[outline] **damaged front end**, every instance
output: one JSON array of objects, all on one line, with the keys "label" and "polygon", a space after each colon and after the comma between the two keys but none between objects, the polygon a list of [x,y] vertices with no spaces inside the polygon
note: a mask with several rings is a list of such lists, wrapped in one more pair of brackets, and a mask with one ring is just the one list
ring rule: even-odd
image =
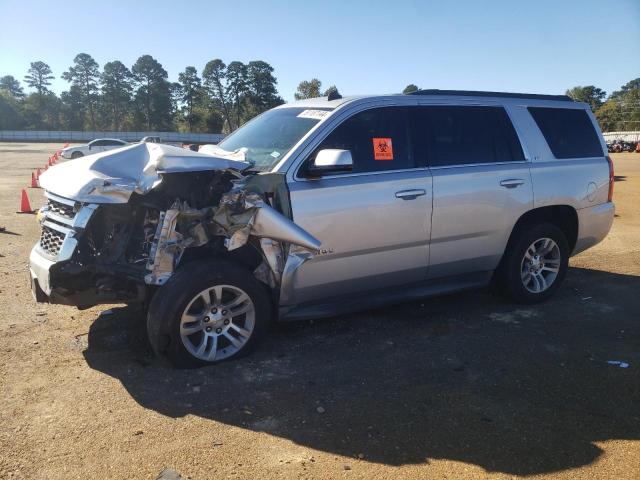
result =
[{"label": "damaged front end", "polygon": [[[270,287],[277,297],[285,264],[300,264],[320,248],[319,241],[292,222],[288,191],[283,176],[275,173],[243,173],[249,164],[161,145],[142,144],[95,156],[73,170],[73,161],[51,169],[42,178],[48,201],[39,213],[42,229],[41,239],[31,253],[30,262],[33,291],[38,301],[67,304],[85,308],[99,304],[143,302],[184,264],[204,258],[216,257],[234,260],[252,271],[255,277]],[[57,170],[65,166],[66,173]]]}]

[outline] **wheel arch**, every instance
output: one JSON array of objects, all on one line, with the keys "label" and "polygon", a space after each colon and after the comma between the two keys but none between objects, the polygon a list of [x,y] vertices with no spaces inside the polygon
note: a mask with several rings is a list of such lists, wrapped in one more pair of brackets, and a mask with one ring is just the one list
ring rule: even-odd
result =
[{"label": "wheel arch", "polygon": [[577,212],[575,208],[569,205],[552,205],[536,208],[525,212],[516,222],[511,232],[505,251],[509,248],[513,240],[521,229],[531,225],[543,223],[551,223],[560,229],[565,235],[569,248],[569,252],[572,252],[577,242],[579,223]]}]

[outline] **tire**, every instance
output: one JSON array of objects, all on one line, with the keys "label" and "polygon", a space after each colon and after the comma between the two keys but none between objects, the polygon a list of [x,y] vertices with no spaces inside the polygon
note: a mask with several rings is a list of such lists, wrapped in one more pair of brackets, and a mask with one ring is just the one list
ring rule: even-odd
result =
[{"label": "tire", "polygon": [[73,152],[71,155],[71,159],[76,159],[84,156],[85,155],[81,152]]},{"label": "tire", "polygon": [[156,292],[151,301],[147,316],[147,329],[149,341],[155,353],[179,368],[194,368],[244,356],[254,350],[267,333],[271,318],[272,307],[267,288],[245,269],[225,260],[211,259],[187,264],[179,270]]},{"label": "tire", "polygon": [[568,243],[565,234],[556,226],[549,223],[522,225],[510,240],[498,271],[498,286],[501,292],[517,303],[532,304],[541,302],[551,297],[560,286],[565,276],[568,267],[569,251]]}]

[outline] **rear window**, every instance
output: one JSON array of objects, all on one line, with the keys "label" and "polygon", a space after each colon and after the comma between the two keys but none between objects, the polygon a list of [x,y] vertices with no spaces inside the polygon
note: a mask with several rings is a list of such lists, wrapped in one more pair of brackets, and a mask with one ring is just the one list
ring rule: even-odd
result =
[{"label": "rear window", "polygon": [[503,107],[473,106],[424,106],[414,109],[412,122],[414,143],[417,157],[421,164],[425,162],[431,166],[444,166],[509,162],[524,160],[523,152],[516,133],[506,112]]},{"label": "rear window", "polygon": [[539,107],[529,107],[528,110],[534,119],[546,140],[554,156],[559,159],[566,159],[588,157],[599,157],[604,155],[598,135],[591,120],[585,111],[580,109],[571,109]]}]

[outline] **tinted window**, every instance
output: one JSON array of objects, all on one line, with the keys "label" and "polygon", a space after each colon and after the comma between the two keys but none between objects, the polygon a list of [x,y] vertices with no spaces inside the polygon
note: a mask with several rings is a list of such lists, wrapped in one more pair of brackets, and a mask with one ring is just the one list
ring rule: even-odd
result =
[{"label": "tinted window", "polygon": [[105,140],[104,143],[105,146],[120,146],[124,145],[124,142],[119,141],[115,140]]},{"label": "tinted window", "polygon": [[505,110],[500,107],[431,106],[416,108],[412,122],[417,160],[425,159],[430,166],[438,166],[515,161],[522,161],[524,157],[517,135]]},{"label": "tinted window", "polygon": [[311,158],[315,158],[316,153],[322,149],[342,149],[351,151],[354,164],[353,172],[366,172],[414,168],[413,157],[408,147],[407,109],[403,107],[386,107],[368,110],[358,113],[344,121],[323,141]]},{"label": "tinted window", "polygon": [[107,145],[104,143],[106,142],[101,140],[97,140],[89,143],[89,145],[93,147],[103,146]]},{"label": "tinted window", "polygon": [[529,107],[528,109],[541,131],[555,157],[561,159],[587,157],[598,157],[604,155],[597,133],[586,111],[578,109],[548,108],[541,107]]}]

